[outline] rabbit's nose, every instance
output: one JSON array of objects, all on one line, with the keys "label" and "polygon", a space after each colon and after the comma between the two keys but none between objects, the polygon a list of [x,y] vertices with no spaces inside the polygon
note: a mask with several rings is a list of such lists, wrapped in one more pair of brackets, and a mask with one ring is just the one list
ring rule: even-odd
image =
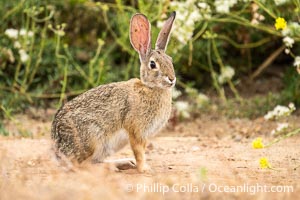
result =
[{"label": "rabbit's nose", "polygon": [[168,77],[168,78],[171,83],[174,83],[176,81],[176,77],[172,78]]}]

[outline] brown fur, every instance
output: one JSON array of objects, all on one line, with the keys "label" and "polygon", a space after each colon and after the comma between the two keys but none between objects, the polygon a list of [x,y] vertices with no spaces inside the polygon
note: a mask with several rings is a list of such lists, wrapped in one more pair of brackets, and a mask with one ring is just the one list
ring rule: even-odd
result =
[{"label": "brown fur", "polygon": [[[62,153],[69,158],[80,163],[86,159],[91,158],[93,162],[101,162],[115,151],[121,148],[129,141],[135,156],[137,165],[138,171],[142,172],[148,169],[145,163],[145,150],[147,137],[156,133],[166,124],[170,115],[172,99],[171,90],[175,83],[175,75],[171,58],[165,54],[164,49],[159,49],[153,50],[149,49],[150,33],[150,22],[147,29],[137,34],[143,34],[143,44],[142,51],[138,49],[141,61],[141,80],[137,79],[132,79],[127,81],[98,86],[78,96],[60,108],[56,114],[52,126],[52,138],[54,139],[57,152]],[[140,14],[135,14],[132,19],[138,25],[139,20],[142,20],[143,28],[146,20],[145,16]],[[139,43],[139,37],[131,35],[134,39],[131,41],[133,46]],[[154,61],[157,67],[153,70],[149,65],[150,61]],[[165,38],[159,38],[158,41],[168,40],[168,34]],[[174,20],[175,14],[171,16]],[[169,22],[168,26],[173,26]]]}]

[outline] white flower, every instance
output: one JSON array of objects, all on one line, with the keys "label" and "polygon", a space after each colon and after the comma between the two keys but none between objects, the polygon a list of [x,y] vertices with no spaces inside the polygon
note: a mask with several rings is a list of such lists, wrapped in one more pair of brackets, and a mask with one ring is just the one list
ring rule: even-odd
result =
[{"label": "white flower", "polygon": [[21,48],[21,45],[19,41],[15,41],[14,43],[14,47],[18,49]]},{"label": "white flower", "polygon": [[175,104],[176,109],[179,111],[183,111],[188,110],[189,106],[188,102],[182,101],[177,101]]},{"label": "white flower", "polygon": [[215,0],[216,11],[220,13],[229,13],[229,11],[230,9],[228,4],[226,4],[219,0],[217,0],[216,2]]},{"label": "white flower", "polygon": [[172,93],[172,97],[173,99],[177,99],[178,97],[182,95],[181,91],[176,89],[174,86]]},{"label": "white flower", "polygon": [[189,118],[190,116],[189,110],[189,106],[188,102],[182,101],[176,101],[174,105],[177,111],[181,117],[185,118]]},{"label": "white flower", "polygon": [[265,19],[265,17],[264,16],[259,14],[257,17],[258,20],[260,21],[264,21]]},{"label": "white flower", "polygon": [[277,5],[281,5],[286,3],[287,2],[289,1],[287,0],[274,0],[275,4]]},{"label": "white flower", "polygon": [[296,109],[295,105],[293,105],[295,104],[291,102],[290,104],[289,102],[288,108],[289,106],[290,110],[295,111]]},{"label": "white flower", "polygon": [[205,9],[208,7],[208,4],[204,2],[199,2],[198,5],[200,8]]},{"label": "white flower", "polygon": [[209,99],[205,94],[201,93],[200,92],[197,96],[196,101],[198,107],[200,108],[204,107],[209,103]]},{"label": "white flower", "polygon": [[276,129],[271,131],[271,135],[274,135],[283,131],[289,127],[289,124],[287,123],[277,123],[277,128]]},{"label": "white flower", "polygon": [[199,13],[200,12],[196,12],[194,11],[190,13],[189,18],[191,18],[187,21],[192,25],[193,25],[195,21],[196,21],[201,17]]},{"label": "white flower", "polygon": [[275,135],[276,134],[276,130],[272,130],[271,133],[271,135]]},{"label": "white flower", "polygon": [[218,75],[218,80],[220,84],[222,84],[230,80],[231,80],[235,73],[235,72],[233,68],[229,66],[225,66],[225,67],[221,69],[221,73],[219,77]]},{"label": "white flower", "polygon": [[10,63],[14,63],[15,62],[15,58],[12,50],[4,47],[5,48],[0,49],[1,50],[1,54],[7,58]]},{"label": "white flower", "polygon": [[[179,44],[174,48],[173,47],[173,52],[176,53],[178,49],[179,49],[186,45],[188,41],[192,38],[195,27],[197,21],[201,20],[203,18],[209,18],[211,13],[209,5],[207,3],[203,2],[198,3],[198,8],[196,5],[197,0],[189,0],[185,1],[171,1],[170,4],[170,9],[172,10],[176,10],[177,13],[175,23],[174,21],[172,36],[178,40]],[[160,21],[157,22],[157,27],[160,28],[163,26],[164,22]],[[161,16],[164,17],[166,16]]]},{"label": "white flower", "polygon": [[207,3],[203,2],[200,2],[197,4],[200,9],[199,10],[200,12],[199,13],[204,19],[208,19],[211,18],[211,9],[209,5]]},{"label": "white flower", "polygon": [[283,130],[288,128],[289,126],[289,124],[287,123],[278,123],[278,125],[276,129],[277,132],[281,132]]},{"label": "white flower", "polygon": [[24,49],[20,49],[19,51],[20,57],[21,62],[24,63],[29,59],[29,56]]},{"label": "white flower", "polygon": [[290,53],[290,49],[286,48],[285,51],[286,54],[289,54]]},{"label": "white flower", "polygon": [[283,38],[283,41],[286,47],[291,48],[292,48],[295,41],[294,40],[294,39],[288,36],[287,36]]},{"label": "white flower", "polygon": [[25,36],[27,35],[28,37],[32,37],[34,33],[32,31],[28,31],[25,29],[21,29],[20,31],[16,29],[6,29],[5,33],[9,38],[13,39],[17,39],[19,35],[21,36]]},{"label": "white flower", "polygon": [[253,13],[257,13],[258,9],[259,11],[259,7],[256,3],[252,3],[251,5],[251,9]]},{"label": "white flower", "polygon": [[231,7],[235,5],[237,2],[237,0],[215,0],[214,4],[217,12],[222,13],[229,13]]},{"label": "white flower", "polygon": [[28,31],[25,29],[21,29],[19,33],[21,36],[26,36],[26,35],[30,37],[34,36],[33,35],[33,32],[32,31]]},{"label": "white flower", "polygon": [[268,120],[277,119],[284,116],[288,116],[296,109],[294,105],[295,104],[290,103],[288,107],[284,106],[278,105],[274,108],[274,110],[268,112],[264,117],[267,121]]},{"label": "white flower", "polygon": [[65,35],[65,31],[63,30],[57,30],[56,33],[57,35],[63,37]]},{"label": "white flower", "polygon": [[298,36],[300,33],[300,27],[299,23],[295,22],[288,23],[288,25],[285,29],[284,28],[281,32],[283,36]]},{"label": "white flower", "polygon": [[296,67],[300,67],[300,56],[296,56],[295,59],[294,63],[292,64]]},{"label": "white flower", "polygon": [[27,34],[27,31],[25,29],[21,29],[19,33],[22,37],[23,36]]},{"label": "white flower", "polygon": [[18,37],[18,30],[14,29],[7,29],[6,28],[5,33],[9,38],[13,39],[17,39]]},{"label": "white flower", "polygon": [[258,25],[259,23],[259,21],[257,19],[253,18],[250,23],[254,25]]},{"label": "white flower", "polygon": [[[255,24],[255,25],[260,23],[260,21],[262,21],[266,18],[264,16],[256,12],[257,11],[253,9],[257,9],[255,7],[251,8],[255,11],[252,12],[254,12],[253,17],[251,21],[251,24]],[[255,5],[257,4],[252,4]]]},{"label": "white flower", "polygon": [[291,31],[288,25],[287,27],[282,30],[281,32],[283,36],[287,36],[290,35]]}]

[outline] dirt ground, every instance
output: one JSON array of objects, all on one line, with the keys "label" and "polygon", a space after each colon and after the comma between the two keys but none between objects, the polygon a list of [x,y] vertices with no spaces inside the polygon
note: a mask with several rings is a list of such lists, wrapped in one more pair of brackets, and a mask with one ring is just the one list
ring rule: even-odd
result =
[{"label": "dirt ground", "polygon": [[[41,113],[39,118],[29,114],[17,116],[13,121],[5,124],[7,129],[16,136],[0,138],[0,200],[17,199],[152,199],[241,199],[264,199],[268,198],[275,199],[300,199],[300,135],[281,141],[269,148],[261,149],[252,149],[251,142],[258,136],[262,137],[266,144],[275,138],[270,133],[276,126],[276,122],[266,122],[263,117],[252,120],[246,119],[230,119],[216,115],[205,115],[193,120],[189,120],[175,124],[171,123],[159,134],[150,140],[147,150],[147,161],[152,169],[152,173],[140,174],[134,169],[116,172],[112,164],[87,164],[69,169],[60,165],[56,160],[51,149],[50,128],[53,111],[47,111],[46,114]],[[134,158],[130,148],[126,147],[109,159],[124,158]],[[260,169],[258,160],[266,156],[274,169]],[[300,123],[300,116],[292,116],[287,119],[291,126],[297,127]],[[20,132],[30,137],[25,138],[18,136]]]}]

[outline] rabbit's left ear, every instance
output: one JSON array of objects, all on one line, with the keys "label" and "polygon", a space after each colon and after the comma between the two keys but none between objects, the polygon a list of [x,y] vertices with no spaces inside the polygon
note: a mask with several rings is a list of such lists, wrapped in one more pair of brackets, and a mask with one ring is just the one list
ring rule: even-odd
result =
[{"label": "rabbit's left ear", "polygon": [[150,34],[151,30],[151,26],[150,23],[145,15],[139,13],[134,15],[131,19],[130,24],[130,41],[135,50],[140,54],[140,58],[144,61],[147,56],[147,55],[151,50],[151,38]]},{"label": "rabbit's left ear", "polygon": [[158,36],[155,47],[157,49],[165,51],[168,43],[170,34],[172,27],[174,21],[176,16],[176,11],[172,12],[171,16],[167,19]]}]

